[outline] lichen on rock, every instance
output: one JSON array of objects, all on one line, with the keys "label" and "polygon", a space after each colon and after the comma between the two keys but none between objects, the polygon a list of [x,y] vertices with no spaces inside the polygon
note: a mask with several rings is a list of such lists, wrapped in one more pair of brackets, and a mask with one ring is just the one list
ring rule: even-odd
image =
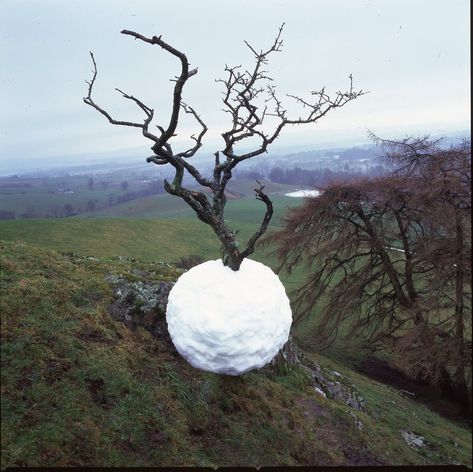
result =
[{"label": "lichen on rock", "polygon": [[400,430],[400,432],[402,436],[408,445],[413,448],[422,448],[426,446],[425,441],[425,439],[421,436],[417,435],[410,431],[404,430]]},{"label": "lichen on rock", "polygon": [[174,284],[173,282],[163,281],[154,282],[148,281],[129,281],[124,275],[109,274],[106,279],[113,287],[115,299],[108,308],[111,317],[116,321],[122,321],[129,329],[135,329],[140,326],[146,329],[152,334],[157,337],[168,337],[167,329],[165,327],[165,311],[169,293]]},{"label": "lichen on rock", "polygon": [[338,400],[355,409],[363,412],[367,412],[365,401],[356,388],[347,378],[338,372],[327,369],[309,358],[294,342],[290,337],[288,341],[278,356],[273,362],[273,364],[283,361],[288,363],[288,365],[296,365],[302,367],[306,372],[315,391],[325,397]]}]

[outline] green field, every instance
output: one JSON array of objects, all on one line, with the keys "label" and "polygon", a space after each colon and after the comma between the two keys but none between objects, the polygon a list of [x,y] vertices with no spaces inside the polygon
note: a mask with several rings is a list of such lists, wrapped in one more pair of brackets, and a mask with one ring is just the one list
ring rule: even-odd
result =
[{"label": "green field", "polygon": [[[181,199],[164,194],[134,200],[105,209],[86,213],[70,218],[0,220],[0,239],[21,240],[47,248],[73,252],[83,255],[103,257],[126,256],[133,257],[146,261],[158,260],[173,263],[186,256],[197,255],[207,260],[220,257],[220,243],[209,227],[196,219],[193,213]],[[232,183],[231,191],[236,198],[227,200],[226,219],[232,228],[239,231],[240,243],[242,247],[258,226],[264,214],[264,205],[252,196],[241,196],[252,192],[254,181],[237,181]],[[348,322],[340,327],[338,339],[323,352],[332,357],[349,365],[357,365],[372,353],[360,347],[360,339],[354,336],[344,337],[348,330]],[[303,347],[319,353],[320,348],[314,340],[314,332],[318,322],[318,315],[326,302],[322,299],[320,305],[313,310],[313,315],[294,327],[294,334]],[[275,211],[269,230],[276,229],[281,225],[281,218],[293,207],[302,203],[302,199],[289,198],[279,193],[271,193]],[[295,290],[306,280],[306,267],[298,266],[290,276],[283,272],[279,274],[289,296],[293,300]],[[251,257],[274,269],[278,268],[278,260],[268,255],[270,247],[260,248]],[[285,185],[268,183],[268,192],[287,192],[291,188]],[[82,175],[78,181],[82,186],[82,191],[86,192],[87,182]],[[379,351],[376,355],[383,357],[386,353]]]},{"label": "green field", "polygon": [[[114,218],[98,219],[64,218],[60,219],[40,219],[0,221],[0,240],[20,240],[50,249],[73,252],[81,255],[105,257],[127,256],[149,261],[177,262],[180,258],[193,254],[198,255],[207,260],[220,258],[220,243],[210,228],[197,220],[182,219],[166,220]],[[258,226],[254,224],[237,222],[242,246]],[[267,250],[257,249],[252,258],[268,265],[274,269],[277,265],[277,260],[267,255]],[[291,290],[301,282],[303,273],[297,271],[290,277],[282,277],[287,289]]]},{"label": "green field", "polygon": [[95,219],[62,218],[64,219],[48,219],[0,221],[0,238],[8,240],[21,240],[47,248],[73,252],[83,255],[103,257],[122,256],[134,257],[149,261],[160,260],[171,262],[177,261],[180,257],[191,254],[197,254],[203,257],[214,258],[218,256],[219,252],[218,240],[207,226],[197,221],[177,220],[172,221],[158,220]]}]

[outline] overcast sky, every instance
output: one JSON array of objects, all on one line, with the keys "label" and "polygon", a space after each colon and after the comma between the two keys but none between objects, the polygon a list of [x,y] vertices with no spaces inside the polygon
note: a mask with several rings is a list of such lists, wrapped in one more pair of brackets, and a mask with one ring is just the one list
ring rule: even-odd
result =
[{"label": "overcast sky", "polygon": [[[114,91],[115,86],[135,95],[155,109],[158,123],[168,124],[171,99],[171,78],[178,73],[178,62],[158,47],[145,44],[120,34],[121,29],[131,29],[147,36],[157,35],[187,54],[192,67],[198,67],[199,73],[190,79],[184,91],[184,99],[196,109],[210,128],[206,150],[212,152],[222,147],[219,135],[225,128],[227,115],[221,112],[220,93],[223,87],[213,79],[224,76],[224,64],[251,66],[254,58],[242,41],[247,40],[258,49],[267,47],[284,21],[284,51],[273,56],[268,67],[282,97],[286,92],[303,96],[324,86],[334,92],[348,86],[348,75],[353,74],[355,88],[370,91],[366,95],[327,116],[316,125],[288,128],[277,142],[279,146],[321,146],[365,139],[368,128],[382,137],[412,133],[439,133],[470,128],[469,2],[464,0],[149,0],[0,0],[0,131],[0,161],[45,162],[52,156],[94,156],[107,152],[148,153],[150,144],[137,130],[115,127],[82,101],[92,69],[88,52],[94,51],[99,70],[94,99],[119,119],[140,120],[141,114]],[[184,139],[193,132],[191,121],[183,121],[178,139]]]}]

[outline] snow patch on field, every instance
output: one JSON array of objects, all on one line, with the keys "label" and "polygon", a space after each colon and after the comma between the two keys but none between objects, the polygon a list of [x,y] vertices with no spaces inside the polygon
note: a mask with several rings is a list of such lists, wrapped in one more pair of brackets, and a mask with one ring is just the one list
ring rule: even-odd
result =
[{"label": "snow patch on field", "polygon": [[180,277],[170,292],[166,315],[170,336],[177,350],[190,364],[199,369],[227,375],[239,375],[256,368],[260,368],[271,361],[288,340],[292,317],[289,301],[284,288],[277,275],[268,267],[256,261],[244,259],[238,272],[224,266],[221,260],[209,261],[194,267]]},{"label": "snow patch on field", "polygon": [[321,192],[317,190],[311,190],[305,189],[307,190],[300,190],[288,193],[285,194],[285,196],[298,198],[309,197],[316,197],[320,196],[322,192]]}]

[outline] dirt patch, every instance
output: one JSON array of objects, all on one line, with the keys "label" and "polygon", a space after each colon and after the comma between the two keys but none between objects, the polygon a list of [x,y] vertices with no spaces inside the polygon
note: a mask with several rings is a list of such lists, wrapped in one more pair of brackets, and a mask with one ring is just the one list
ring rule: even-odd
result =
[{"label": "dirt patch", "polygon": [[89,378],[85,378],[85,381],[90,394],[94,402],[106,409],[110,409],[113,405],[113,401],[107,396],[105,386],[105,382],[103,378],[99,378],[93,379]]},{"label": "dirt patch", "polygon": [[295,399],[295,405],[299,406],[304,412],[304,416],[308,416],[312,418],[319,416],[323,416],[327,417],[328,413],[327,409],[322,406],[312,399],[308,398],[302,398],[304,397]]},{"label": "dirt patch", "polygon": [[169,439],[168,435],[160,431],[161,430],[153,429],[155,430],[147,431],[146,435],[146,439],[152,444],[156,445],[157,444],[161,444],[166,443]]},{"label": "dirt patch", "polygon": [[102,334],[98,331],[94,329],[89,328],[85,328],[83,329],[77,333],[77,337],[84,341],[88,342],[92,342],[108,344],[117,344],[112,340],[104,338]]},{"label": "dirt patch", "polygon": [[[310,421],[317,423],[316,429],[318,434],[322,437],[325,445],[332,450],[337,450],[342,452],[345,460],[340,462],[334,462],[334,457],[325,456],[318,451],[310,457],[310,465],[336,465],[363,466],[384,465],[387,463],[382,457],[378,457],[371,453],[366,446],[361,443],[357,438],[351,436],[348,432],[350,425],[348,418],[343,422],[339,417],[336,422],[326,408],[313,399],[303,397],[295,399],[295,405],[299,407],[302,411],[304,416]],[[325,419],[321,421],[316,420],[321,417]],[[341,457],[337,458],[340,461]]]},{"label": "dirt patch", "polygon": [[343,449],[343,453],[347,460],[347,465],[352,466],[370,466],[387,465],[387,462],[381,458],[375,456],[369,452],[366,448],[362,447],[351,447],[349,446]]},{"label": "dirt patch", "polygon": [[45,367],[45,380],[48,385],[52,385],[61,379],[67,372],[71,370],[73,364],[69,360],[65,359],[60,360],[49,360]]}]

